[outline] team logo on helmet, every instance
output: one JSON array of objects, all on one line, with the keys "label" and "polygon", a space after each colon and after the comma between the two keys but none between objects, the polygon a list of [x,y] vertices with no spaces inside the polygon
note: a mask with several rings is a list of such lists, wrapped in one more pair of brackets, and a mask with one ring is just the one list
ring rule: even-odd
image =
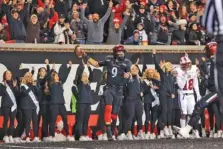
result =
[{"label": "team logo on helmet", "polygon": [[191,68],[192,61],[190,59],[187,53],[182,57],[180,59],[180,65],[182,70],[187,70]]}]

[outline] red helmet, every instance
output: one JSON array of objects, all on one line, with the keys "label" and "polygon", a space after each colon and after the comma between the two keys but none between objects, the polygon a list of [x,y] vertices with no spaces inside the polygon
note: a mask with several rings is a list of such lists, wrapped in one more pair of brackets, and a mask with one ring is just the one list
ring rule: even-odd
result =
[{"label": "red helmet", "polygon": [[192,62],[188,56],[188,54],[185,54],[184,56],[180,58],[180,65],[182,70],[188,70],[191,66]]},{"label": "red helmet", "polygon": [[125,56],[123,55],[119,55],[116,53],[120,52],[124,52],[125,54],[126,51],[123,45],[119,44],[117,45],[113,48],[113,53],[114,57],[120,60],[124,60]]},{"label": "red helmet", "polygon": [[217,43],[215,42],[209,42],[205,47],[204,49],[206,54],[207,58],[211,58],[209,57],[213,55],[216,53],[217,46]]},{"label": "red helmet", "polygon": [[113,53],[115,54],[121,51],[123,52],[127,52],[126,51],[123,45],[119,44],[117,45],[113,48]]}]

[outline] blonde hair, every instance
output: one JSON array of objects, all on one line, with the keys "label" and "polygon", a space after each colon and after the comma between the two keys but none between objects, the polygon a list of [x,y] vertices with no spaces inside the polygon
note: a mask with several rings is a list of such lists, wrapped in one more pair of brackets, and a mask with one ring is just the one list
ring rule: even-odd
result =
[{"label": "blonde hair", "polygon": [[33,84],[34,80],[31,72],[26,72],[24,76],[25,77],[22,77],[21,83],[26,84],[31,83],[29,84]]},{"label": "blonde hair", "polygon": [[160,81],[160,74],[159,73],[155,71],[153,77],[154,79]]},{"label": "blonde hair", "polygon": [[[148,68],[144,71],[142,79],[144,80],[148,78],[149,78],[150,72],[151,71],[154,73],[155,71],[155,69],[149,68]],[[153,79],[153,76],[152,77]],[[154,75],[154,74],[153,74],[153,75]]]},{"label": "blonde hair", "polygon": [[173,67],[171,62],[165,62],[162,67],[161,67],[164,72],[166,72],[167,67],[168,68],[171,68],[172,70],[172,66]]}]

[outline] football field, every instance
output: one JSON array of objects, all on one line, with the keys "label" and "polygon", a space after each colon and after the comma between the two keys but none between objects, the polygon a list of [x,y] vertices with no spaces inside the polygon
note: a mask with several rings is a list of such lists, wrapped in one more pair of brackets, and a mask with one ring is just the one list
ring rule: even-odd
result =
[{"label": "football field", "polygon": [[115,141],[111,142],[103,141],[81,142],[80,141],[70,142],[44,143],[46,142],[36,143],[30,143],[10,144],[0,144],[0,149],[22,149],[20,148],[29,149],[222,149],[223,147],[223,139],[193,139],[183,140],[185,139],[179,140],[174,140],[158,139],[156,140],[147,140],[127,141]]}]

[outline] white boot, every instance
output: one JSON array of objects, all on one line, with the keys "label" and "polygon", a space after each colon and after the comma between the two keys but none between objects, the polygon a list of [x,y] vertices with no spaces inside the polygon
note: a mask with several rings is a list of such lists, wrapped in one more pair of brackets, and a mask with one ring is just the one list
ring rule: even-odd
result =
[{"label": "white boot", "polygon": [[160,137],[161,139],[165,138],[164,131],[162,129],[160,132]]},{"label": "white boot", "polygon": [[169,131],[169,135],[171,139],[173,135],[174,137],[173,133],[172,128],[170,125],[168,129]]},{"label": "white boot", "polygon": [[88,140],[85,136],[81,136],[79,139],[79,141],[88,141]]},{"label": "white boot", "polygon": [[26,139],[26,142],[30,142],[30,138],[28,136]]},{"label": "white boot", "polygon": [[221,138],[222,134],[222,130],[218,130],[217,134],[217,138]]},{"label": "white boot", "polygon": [[142,130],[141,129],[138,133],[138,135],[137,135],[140,140],[145,140],[144,134]]},{"label": "white boot", "polygon": [[151,141],[152,140],[156,138],[155,132],[154,134],[153,132],[150,136]]},{"label": "white boot", "polygon": [[10,143],[9,138],[8,136],[4,136],[4,138],[3,139],[5,143]]},{"label": "white boot", "polygon": [[35,137],[33,141],[34,142],[41,142],[39,138],[40,137]]},{"label": "white boot", "polygon": [[164,134],[167,138],[168,137],[170,136],[168,127],[166,125],[164,128]]},{"label": "white boot", "polygon": [[214,133],[214,137],[215,139],[219,136],[218,135],[217,133]]},{"label": "white boot", "polygon": [[205,128],[202,128],[202,138],[206,138],[207,136]]},{"label": "white boot", "polygon": [[148,140],[150,139],[150,134],[151,136],[150,132],[147,132],[145,135],[145,139]]},{"label": "white boot", "polygon": [[103,139],[103,134],[99,134],[101,135],[98,135],[98,141],[102,141]]},{"label": "white boot", "polygon": [[106,141],[108,140],[107,135],[107,133],[104,133],[103,136],[103,140]]},{"label": "white boot", "polygon": [[189,125],[188,125],[185,127],[180,129],[179,134],[184,138],[189,138],[190,135],[189,134],[190,130],[191,132],[192,127]]},{"label": "white boot", "polygon": [[212,138],[214,138],[214,131],[211,130],[210,133],[209,137]]},{"label": "white boot", "polygon": [[127,136],[127,140],[133,140],[133,136],[132,133],[127,133],[126,138]]},{"label": "white boot", "polygon": [[117,140],[121,140],[119,141],[123,140],[127,140],[128,139],[126,135],[123,133],[121,134],[117,137]]},{"label": "white boot", "polygon": [[17,143],[21,143],[21,139],[19,137],[15,137],[17,138],[14,138],[14,142]]},{"label": "white boot", "polygon": [[14,143],[14,140],[12,136],[9,136],[9,141],[10,143]]},{"label": "white boot", "polygon": [[201,138],[199,134],[199,131],[197,130],[193,130],[193,134],[196,139],[200,139]]},{"label": "white boot", "polygon": [[85,136],[85,139],[86,137],[88,141],[92,141],[92,138],[88,137],[90,136]]},{"label": "white boot", "polygon": [[66,140],[70,142],[71,142],[75,141],[74,136],[67,136]]}]

